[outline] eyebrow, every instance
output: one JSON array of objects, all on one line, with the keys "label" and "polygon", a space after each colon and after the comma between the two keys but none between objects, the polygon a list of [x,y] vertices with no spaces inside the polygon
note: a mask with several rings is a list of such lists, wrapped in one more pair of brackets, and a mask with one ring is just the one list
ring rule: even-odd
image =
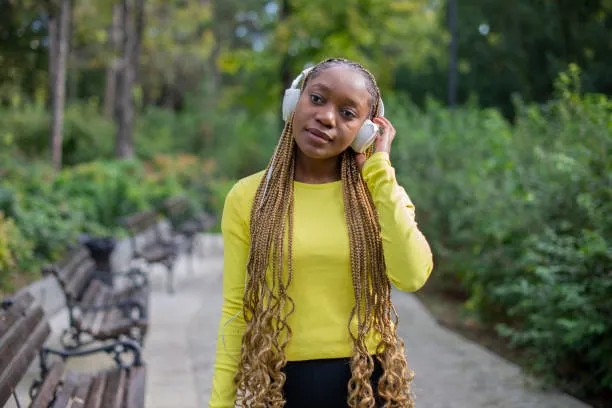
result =
[{"label": "eyebrow", "polygon": [[[325,91],[329,92],[332,90],[328,86],[322,83],[314,83],[316,84],[312,84],[312,88],[318,87],[323,89]],[[353,99],[349,97],[345,97],[348,104],[356,108],[360,107],[359,106],[359,103]]]}]

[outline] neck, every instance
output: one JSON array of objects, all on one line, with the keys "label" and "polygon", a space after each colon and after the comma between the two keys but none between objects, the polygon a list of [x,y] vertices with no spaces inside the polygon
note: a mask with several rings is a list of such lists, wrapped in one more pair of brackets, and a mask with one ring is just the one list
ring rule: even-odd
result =
[{"label": "neck", "polygon": [[311,184],[321,184],[340,180],[341,176],[340,170],[341,156],[339,156],[327,159],[313,159],[306,156],[298,149],[296,149],[295,168],[295,180],[301,182]]}]

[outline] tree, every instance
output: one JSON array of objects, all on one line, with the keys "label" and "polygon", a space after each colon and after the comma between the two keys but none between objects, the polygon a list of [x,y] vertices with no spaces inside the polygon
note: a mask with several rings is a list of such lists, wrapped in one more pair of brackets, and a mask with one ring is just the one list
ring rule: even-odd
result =
[{"label": "tree", "polygon": [[439,60],[445,53],[440,52],[441,32],[437,18],[438,6],[427,0],[349,0],[341,2],[332,2],[324,0],[284,0],[276,2],[266,2],[257,12],[251,11],[245,14],[253,17],[240,21],[236,31],[242,33],[240,45],[225,50],[220,59],[222,68],[228,73],[234,75],[239,73],[242,84],[237,83],[235,89],[240,96],[239,102],[255,111],[275,109],[280,101],[279,96],[290,80],[306,66],[331,57],[342,57],[358,61],[367,67],[376,77],[383,92],[394,87],[396,70],[402,63],[417,71],[427,58]]},{"label": "tree", "polygon": [[120,62],[117,56],[122,42],[122,36],[121,23],[123,20],[122,13],[123,7],[119,4],[113,4],[112,21],[110,29],[109,42],[113,52],[113,56],[106,69],[106,81],[104,97],[104,113],[107,118],[112,118],[116,104],[117,84]]},{"label": "tree", "polygon": [[54,16],[50,22],[50,77],[52,80],[52,103],[51,152],[52,162],[55,169],[60,170],[62,163],[63,117],[65,101],[66,79],[66,67],[68,59],[70,28],[71,0],[60,0],[59,10],[59,14],[56,19],[54,12]]},{"label": "tree", "polygon": [[448,102],[449,106],[454,107],[456,103],[457,85],[457,70],[458,48],[458,33],[457,10],[457,0],[448,0],[448,24],[451,37],[449,48],[449,71],[448,94]]},{"label": "tree", "polygon": [[137,80],[142,33],[144,28],[144,0],[122,0],[122,6],[123,48],[118,97],[116,108],[116,117],[118,128],[115,148],[117,158],[132,158],[134,153],[133,134],[135,118],[135,110],[133,92]]}]

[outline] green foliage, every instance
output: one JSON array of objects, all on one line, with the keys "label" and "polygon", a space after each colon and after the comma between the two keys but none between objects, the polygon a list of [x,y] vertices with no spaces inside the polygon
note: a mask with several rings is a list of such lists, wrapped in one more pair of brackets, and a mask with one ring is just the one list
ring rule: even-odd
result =
[{"label": "green foliage", "polygon": [[[416,203],[418,220],[432,244],[436,260],[434,283],[451,289],[460,284],[469,299],[466,306],[486,323],[496,324],[500,333],[509,337],[516,346],[525,349],[531,357],[528,362],[531,368],[583,396],[612,389],[612,346],[608,340],[612,334],[612,274],[612,162],[608,159],[612,146],[612,101],[601,95],[581,95],[579,83],[580,71],[574,66],[556,82],[557,98],[542,106],[524,104],[517,99],[517,120],[513,127],[495,110],[481,110],[468,106],[449,111],[430,101],[425,113],[404,101],[394,101],[387,111],[398,131],[393,154],[398,177]],[[576,380],[575,372],[581,372],[580,380]]]},{"label": "green foliage", "polygon": [[14,220],[6,217],[2,211],[0,211],[0,288],[13,289],[13,284],[12,279],[16,270],[28,270],[27,268],[32,265],[33,259],[33,250],[31,242],[25,238],[15,224]]},{"label": "green foliage", "polygon": [[375,73],[380,86],[385,92],[393,90],[396,70],[401,66],[420,71],[424,65],[434,61],[439,65],[446,50],[439,46],[444,43],[444,35],[437,18],[441,3],[422,0],[389,1],[385,0],[349,0],[337,3],[321,0],[294,0],[281,2],[269,2],[280,8],[274,13],[264,12],[254,4],[248,12],[240,13],[238,29],[246,34],[242,41],[234,41],[234,46],[223,48],[220,57],[220,69],[233,77],[239,76],[240,80],[227,81],[226,88],[233,91],[222,95],[233,102],[237,100],[257,113],[279,107],[283,86],[288,86],[286,74],[293,79],[307,64],[313,64],[330,57],[342,57],[358,61]]},{"label": "green foliage", "polygon": [[[102,158],[109,158],[113,156],[115,133],[115,125],[99,114],[95,103],[79,103],[68,106],[64,114],[63,159],[64,164],[70,165]],[[0,108],[0,141],[4,140],[5,145],[13,145],[30,158],[43,159],[49,155],[49,146],[51,115],[42,105],[27,103],[9,108]]]},{"label": "green foliage", "polygon": [[[544,120],[550,124],[549,133],[543,136],[527,158],[533,164],[523,172],[526,186],[533,196],[533,205],[537,210],[539,222],[524,233],[522,251],[516,266],[521,279],[512,279],[508,274],[491,293],[492,299],[503,305],[512,321],[519,319],[522,323],[517,328],[507,324],[500,325],[500,329],[518,345],[527,348],[533,354],[537,369],[562,380],[566,387],[577,393],[612,389],[612,345],[607,341],[612,335],[612,278],[611,272],[612,260],[612,165],[608,157],[612,147],[612,101],[600,95],[580,95],[578,84],[579,71],[573,66],[569,73],[562,75],[556,85],[559,98],[546,106],[539,117],[531,113],[535,121],[522,116],[516,128],[526,136],[535,130],[533,124]],[[583,373],[580,381],[569,381],[576,369]]]},{"label": "green foliage", "polygon": [[[492,2],[484,0],[458,2],[459,45],[459,95],[461,101],[475,94],[483,106],[494,106],[503,111],[506,116],[512,117],[515,111],[510,96],[518,92],[525,100],[543,103],[551,98],[556,77],[571,63],[576,63],[583,68],[582,79],[586,91],[610,94],[612,90],[612,81],[607,67],[611,64],[612,44],[608,41],[612,19],[612,9],[608,1],[596,1],[580,2],[536,0],[518,0],[510,2]],[[420,78],[419,72],[405,72],[415,80],[410,82],[418,85]],[[446,9],[438,14],[440,20],[446,22]],[[439,97],[444,97],[446,89],[437,88]],[[445,71],[440,71],[438,78],[444,77]]]},{"label": "green foliage", "polygon": [[22,162],[0,153],[2,175],[9,176],[0,178],[0,289],[10,289],[8,277],[23,273],[39,273],[42,264],[56,260],[63,252],[67,245],[74,244],[80,235],[125,237],[125,233],[119,226],[119,218],[144,209],[157,207],[163,199],[176,195],[185,195],[189,197],[196,209],[211,208],[220,205],[210,195],[208,186],[217,163],[186,155],[166,156],[156,155],[150,162],[130,161],[95,161],[65,168],[56,175],[48,165],[23,166]]}]

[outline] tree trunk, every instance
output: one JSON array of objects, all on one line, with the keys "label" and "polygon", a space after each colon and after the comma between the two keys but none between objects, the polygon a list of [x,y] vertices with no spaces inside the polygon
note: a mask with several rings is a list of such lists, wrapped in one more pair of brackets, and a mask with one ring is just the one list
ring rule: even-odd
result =
[{"label": "tree trunk", "polygon": [[448,93],[448,103],[450,107],[454,107],[456,105],[457,85],[458,48],[458,31],[457,0],[448,0],[448,18],[449,30],[451,34],[451,39],[449,47],[449,70]]},{"label": "tree trunk", "polygon": [[135,117],[135,110],[133,96],[133,88],[137,80],[141,38],[144,25],[144,0],[122,0],[123,26],[124,30],[122,67],[120,86],[118,96],[116,113],[118,128],[116,143],[116,156],[119,158],[128,158],[133,157],[134,153],[133,138],[133,133]]},{"label": "tree trunk", "polygon": [[54,81],[52,99],[52,118],[51,141],[51,153],[53,166],[57,170],[61,169],[62,161],[63,119],[65,99],[66,81],[66,67],[68,56],[68,49],[70,30],[70,18],[71,0],[61,0],[60,7],[59,18],[56,26],[58,35],[57,48],[57,55],[52,57],[56,59],[55,72],[52,73]]},{"label": "tree trunk", "polygon": [[[292,81],[292,76],[290,63],[290,59],[288,51],[286,49],[282,59],[280,71],[282,85],[283,85],[281,92],[284,94],[284,90],[289,87]],[[282,0],[282,6],[280,16],[280,23],[282,23],[290,17],[292,10],[289,0]]]},{"label": "tree trunk", "polygon": [[200,0],[200,4],[203,6],[209,5],[211,8],[213,22],[212,31],[214,39],[214,45],[210,55],[207,59],[206,68],[207,73],[206,90],[207,95],[206,96],[210,100],[215,99],[219,91],[221,84],[221,76],[217,65],[217,61],[221,51],[222,36],[221,29],[221,19],[218,15],[218,6],[217,1],[204,0]]},{"label": "tree trunk", "polygon": [[55,81],[57,69],[57,58],[59,45],[58,44],[58,11],[53,4],[49,4],[49,11],[48,33],[49,43],[49,59],[48,57],[49,65],[47,106],[49,110],[52,110],[54,90],[56,81]]},{"label": "tree trunk", "polygon": [[66,83],[67,81],[66,90],[66,101],[69,102],[78,98],[78,78],[79,74],[78,69],[78,56],[73,50],[72,41],[74,37],[74,8],[72,2],[74,0],[70,0],[71,4],[69,15],[68,26],[69,28],[67,46],[66,75]]},{"label": "tree trunk", "polygon": [[[285,89],[289,87],[292,81],[291,64],[290,58],[288,50],[285,50],[282,59],[280,69],[280,77],[282,86],[281,89],[280,101],[284,97],[284,93]],[[290,4],[290,0],[283,0],[281,6],[280,15],[280,19],[279,23],[283,23],[284,21],[288,19],[292,12],[292,9]],[[281,112],[279,112],[280,124],[281,130],[284,126],[284,123],[282,119],[282,105],[281,108]]]},{"label": "tree trunk", "polygon": [[113,57],[107,69],[106,76],[106,84],[104,102],[104,113],[107,118],[112,118],[116,103],[116,99],[118,82],[118,77],[120,69],[120,61],[118,57],[121,48],[122,40],[122,35],[121,24],[123,20],[122,12],[123,8],[120,4],[116,4],[113,6],[112,23],[109,36]]}]

